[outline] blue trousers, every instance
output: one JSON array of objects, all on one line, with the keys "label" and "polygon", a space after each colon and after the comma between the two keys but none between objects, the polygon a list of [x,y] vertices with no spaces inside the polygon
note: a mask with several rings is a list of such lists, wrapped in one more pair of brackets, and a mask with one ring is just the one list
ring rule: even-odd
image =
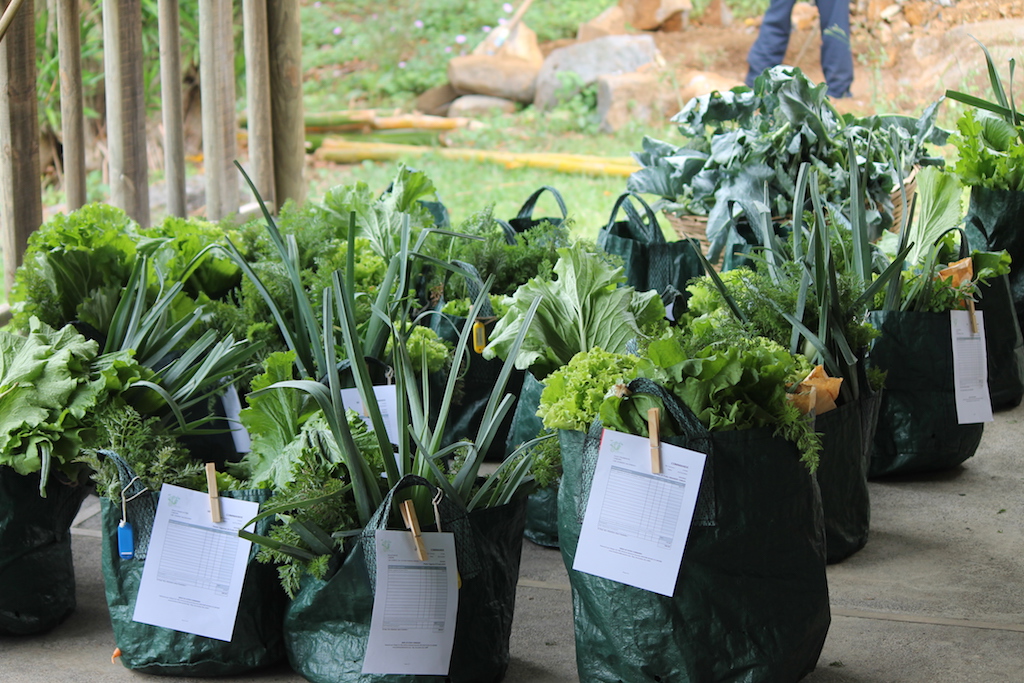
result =
[{"label": "blue trousers", "polygon": [[[849,96],[853,77],[853,65],[850,41],[849,0],[816,0],[822,32],[821,62],[829,97],[840,97]],[[783,63],[791,34],[791,14],[796,0],[771,0],[770,5],[764,16],[758,37],[748,54],[749,68],[745,83],[752,88],[755,78],[766,69]]]}]

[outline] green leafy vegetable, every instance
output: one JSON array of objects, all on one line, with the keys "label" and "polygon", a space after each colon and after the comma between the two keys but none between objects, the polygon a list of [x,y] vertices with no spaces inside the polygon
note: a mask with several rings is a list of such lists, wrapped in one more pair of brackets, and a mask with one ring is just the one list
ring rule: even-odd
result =
[{"label": "green leafy vegetable", "polygon": [[92,433],[90,414],[111,398],[111,391],[119,391],[112,374],[93,373],[92,362],[96,357],[97,346],[70,327],[55,330],[32,317],[26,337],[0,329],[0,465],[7,465],[20,474],[41,472],[41,493],[45,494],[45,486],[52,463],[69,477],[77,476],[79,467],[75,462],[79,449],[89,444]]},{"label": "green leafy vegetable", "polygon": [[497,324],[484,354],[485,358],[509,357],[509,349],[521,328],[525,313],[535,301],[540,300],[536,315],[514,360],[518,369],[530,369],[539,380],[569,362],[575,354],[596,347],[615,352],[624,351],[628,342],[652,335],[664,325],[665,309],[656,291],[639,293],[627,285],[622,267],[613,267],[595,255],[575,247],[558,249],[559,260],[554,267],[556,279],[548,281],[535,278],[519,288],[514,295],[509,311]]},{"label": "green leafy vegetable", "polygon": [[[801,452],[803,462],[813,471],[817,466],[820,440],[811,423],[787,398],[787,386],[803,378],[810,371],[810,364],[801,357],[791,355],[782,345],[762,337],[734,339],[730,343],[713,345],[697,352],[688,350],[684,331],[675,331],[672,335],[652,342],[648,348],[649,365],[638,366],[643,376],[661,383],[687,406],[710,431],[726,431],[765,427],[773,428],[776,434],[795,443]],[[646,435],[646,405],[638,405],[625,396],[613,395],[604,400],[600,412],[604,427]]]},{"label": "green leafy vegetable", "polygon": [[537,414],[541,416],[545,429],[587,431],[600,410],[600,405],[615,385],[625,383],[637,376],[640,365],[644,362],[638,356],[604,351],[599,346],[574,356],[567,364],[548,375],[545,381]]}]

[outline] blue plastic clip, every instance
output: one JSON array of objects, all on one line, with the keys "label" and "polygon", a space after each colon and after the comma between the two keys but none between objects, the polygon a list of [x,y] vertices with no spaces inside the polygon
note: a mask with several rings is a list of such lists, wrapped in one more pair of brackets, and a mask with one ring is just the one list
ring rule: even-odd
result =
[{"label": "blue plastic clip", "polygon": [[123,519],[119,524],[117,530],[118,550],[121,559],[134,559],[134,537],[132,525]]}]

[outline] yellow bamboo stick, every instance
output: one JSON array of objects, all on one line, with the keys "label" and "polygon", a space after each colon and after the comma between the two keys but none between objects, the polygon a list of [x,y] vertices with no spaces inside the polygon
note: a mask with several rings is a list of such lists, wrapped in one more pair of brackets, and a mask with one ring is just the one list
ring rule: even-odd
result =
[{"label": "yellow bamboo stick", "polygon": [[618,176],[627,177],[640,168],[634,160],[624,157],[605,157],[559,153],[521,153],[463,148],[440,148],[384,143],[367,143],[347,141],[335,138],[326,138],[315,155],[318,159],[343,163],[357,163],[364,160],[390,161],[410,157],[419,157],[425,154],[435,154],[446,159],[502,164],[509,169],[525,167],[550,169],[560,172]]}]

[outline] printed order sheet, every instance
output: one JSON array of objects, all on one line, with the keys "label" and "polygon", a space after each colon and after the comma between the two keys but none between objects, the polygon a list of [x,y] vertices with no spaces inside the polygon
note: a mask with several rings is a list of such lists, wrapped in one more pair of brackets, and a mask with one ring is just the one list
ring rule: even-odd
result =
[{"label": "printed order sheet", "polygon": [[406,531],[383,531],[376,531],[377,580],[369,634],[362,672],[368,674],[403,674],[444,676],[448,674],[454,639],[458,599],[457,572],[454,536],[450,533],[423,533],[422,538],[426,547],[427,561],[418,558],[412,534]]},{"label": "printed order sheet", "polygon": [[[399,431],[397,420],[397,400],[396,385],[375,385],[373,389],[389,440],[396,444]],[[371,430],[374,429],[364,405],[358,389],[354,388],[341,389],[341,396],[345,407],[356,411]]]},{"label": "printed order sheet", "polygon": [[598,460],[572,569],[668,596],[673,593],[695,507],[706,456],[701,453],[661,443],[662,474],[652,474],[649,438],[605,430],[602,437]]},{"label": "printed order sheet", "polygon": [[975,311],[977,332],[972,332],[969,311],[951,311],[951,325],[953,360],[955,405],[959,424],[990,422],[994,420],[987,378],[988,372],[985,333],[982,311]]},{"label": "printed order sheet", "polygon": [[214,524],[211,518],[211,500],[207,493],[166,484],[161,489],[148,551],[133,616],[134,621],[225,641],[231,641],[251,543],[237,534],[243,524],[258,514],[259,503],[219,497],[222,521]]}]

